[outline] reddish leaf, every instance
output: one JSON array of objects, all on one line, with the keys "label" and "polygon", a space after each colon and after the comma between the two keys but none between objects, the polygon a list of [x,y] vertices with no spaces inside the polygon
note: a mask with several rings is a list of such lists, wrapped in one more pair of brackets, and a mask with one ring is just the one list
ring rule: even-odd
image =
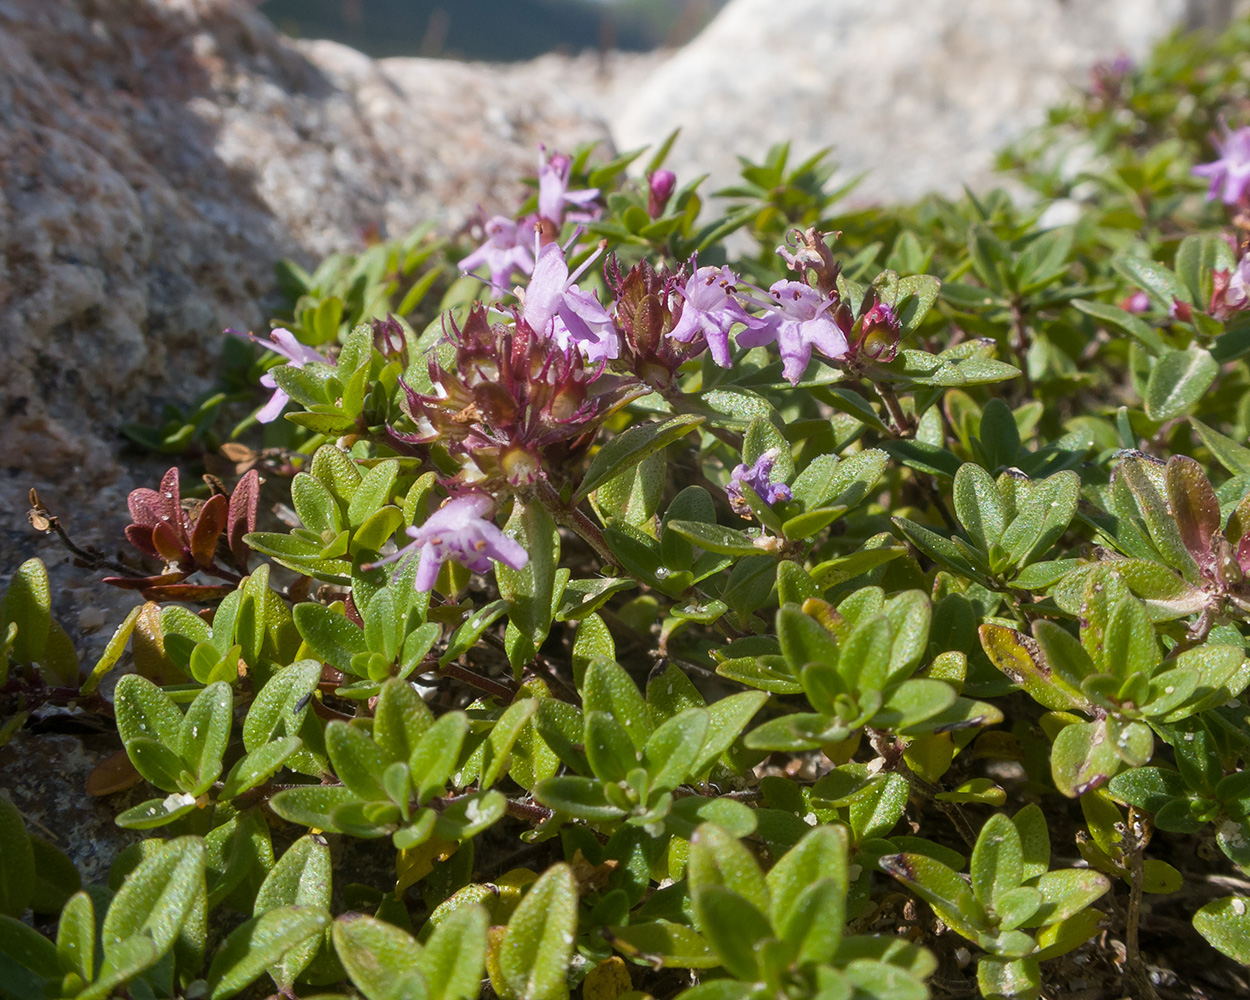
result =
[{"label": "reddish leaf", "polygon": [[236,589],[233,585],[210,585],[173,583],[168,585],[163,584],[142,590],[142,595],[146,600],[157,601],[172,601],[203,602],[220,600]]},{"label": "reddish leaf", "polygon": [[122,791],[140,783],[143,779],[131,763],[125,750],[117,751],[100,761],[89,774],[86,781],[86,791],[89,796],[98,797]]},{"label": "reddish leaf", "polygon": [[128,506],[134,523],[153,526],[161,522],[174,522],[181,521],[180,496],[178,470],[174,466],[163,475],[158,491],[145,488],[133,490],[128,497]]},{"label": "reddish leaf", "polygon": [[125,535],[133,546],[143,552],[153,557],[159,557],[152,539],[152,525],[136,524],[128,525],[125,529]]},{"label": "reddish leaf", "polygon": [[181,566],[187,561],[188,547],[182,534],[167,522],[161,521],[152,530],[152,540],[157,552],[158,557],[162,559],[170,566]]},{"label": "reddish leaf", "polygon": [[1174,456],[1169,461],[1165,471],[1168,502],[1186,548],[1197,563],[1205,569],[1210,569],[1214,559],[1213,540],[1219,531],[1221,518],[1219,502],[1200,464],[1191,458],[1184,456]]},{"label": "reddish leaf", "polygon": [[217,542],[226,524],[228,512],[228,500],[224,495],[218,494],[211,497],[201,508],[191,533],[190,546],[193,558],[199,565],[207,567],[214,565]]},{"label": "reddish leaf", "polygon": [[243,541],[243,535],[256,529],[260,479],[258,471],[253,468],[238,481],[230,498],[226,527],[228,544],[236,565],[242,571],[246,572],[250,551]]},{"label": "reddish leaf", "polygon": [[138,578],[130,577],[107,577],[101,582],[123,589],[144,591],[148,588],[176,583],[186,578],[188,574],[181,572],[176,572],[165,574]]}]

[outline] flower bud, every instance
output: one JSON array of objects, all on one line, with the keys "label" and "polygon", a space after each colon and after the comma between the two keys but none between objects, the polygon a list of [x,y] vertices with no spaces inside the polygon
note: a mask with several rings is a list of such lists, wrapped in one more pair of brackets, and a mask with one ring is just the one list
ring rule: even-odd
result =
[{"label": "flower bud", "polygon": [[662,215],[675,189],[676,183],[676,176],[671,170],[661,169],[651,173],[648,177],[649,190],[648,205],[648,213],[651,218],[657,218]]},{"label": "flower bud", "polygon": [[876,303],[861,318],[861,335],[857,348],[857,353],[872,360],[884,362],[889,362],[896,356],[900,339],[901,325],[893,308],[883,303]]}]

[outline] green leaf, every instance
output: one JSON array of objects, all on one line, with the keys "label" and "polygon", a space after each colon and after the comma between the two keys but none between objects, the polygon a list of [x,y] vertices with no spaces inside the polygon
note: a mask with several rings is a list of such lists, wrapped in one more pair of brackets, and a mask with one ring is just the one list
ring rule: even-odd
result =
[{"label": "green leaf", "polygon": [[518,669],[533,658],[546,637],[552,622],[555,578],[560,552],[559,536],[551,516],[538,503],[524,503],[518,500],[504,529],[505,534],[519,543],[530,556],[524,567],[518,571],[502,563],[496,563],[496,575],[501,596],[510,602],[508,612],[510,625],[516,628],[524,640],[510,656],[513,668]]},{"label": "green leaf", "polygon": [[1219,951],[1244,965],[1250,965],[1250,906],[1244,897],[1224,897],[1205,904],[1194,914],[1193,923],[1201,935]]},{"label": "green leaf", "polygon": [[985,956],[978,960],[977,973],[977,985],[981,995],[988,1000],[1034,1000],[1040,995],[1041,976],[1037,961],[1030,958],[1011,959]]},{"label": "green leaf", "polygon": [[1025,927],[1048,926],[1069,919],[1088,907],[1110,889],[1110,881],[1100,873],[1086,869],[1064,869],[1059,871],[1043,873],[1034,884],[1041,894],[1042,902],[1034,915],[1024,923]]},{"label": "green leaf", "polygon": [[419,968],[427,983],[429,1000],[472,1000],[479,995],[487,943],[489,917],[485,908],[477,903],[454,909],[439,922],[426,942],[419,961]]},{"label": "green leaf", "polygon": [[1052,778],[1057,789],[1066,796],[1074,798],[1104,783],[1121,765],[1104,722],[1092,723],[1075,723],[1065,726],[1056,736],[1051,753]]},{"label": "green leaf", "polygon": [[300,634],[316,656],[343,672],[352,674],[352,657],[369,651],[364,631],[344,615],[323,605],[311,602],[304,602],[296,605],[293,610],[294,622]]},{"label": "green leaf", "polygon": [[567,995],[565,976],[578,929],[578,894],[572,871],[567,864],[560,863],[548,869],[529,889],[509,921],[500,946],[499,967],[505,989],[523,1000],[563,1000]]},{"label": "green leaf", "polygon": [[1162,475],[1156,476],[1161,470],[1144,456],[1133,455],[1124,459],[1115,470],[1115,479],[1127,487],[1136,503],[1151,539],[1167,563],[1191,581],[1199,578],[1197,564],[1185,545],[1175,519],[1162,491],[1164,484]]},{"label": "green leaf", "polygon": [[17,808],[7,797],[0,795],[0,913],[16,918],[20,918],[29,905],[35,886],[35,857],[23,818]]},{"label": "green leaf", "polygon": [[841,941],[846,917],[846,893],[849,885],[848,866],[848,839],[844,826],[819,826],[809,832],[775,864],[766,877],[771,903],[770,920],[778,935],[795,949],[798,962],[823,963],[836,952]]},{"label": "green leaf", "polygon": [[48,1000],[60,995],[60,991],[55,989],[54,983],[61,978],[57,949],[45,936],[17,919],[0,914],[0,968],[4,973],[0,983],[0,997],[10,1000]]},{"label": "green leaf", "polygon": [[712,884],[692,890],[696,926],[716,952],[725,968],[737,978],[749,982],[760,978],[760,946],[772,936],[772,929],[765,915],[747,899],[721,885]]},{"label": "green leaf", "polygon": [[969,536],[981,551],[988,553],[991,546],[997,544],[1002,536],[1005,520],[1003,508],[997,485],[992,476],[978,465],[966,464],[961,466],[954,479],[953,498],[957,517]]},{"label": "green leaf", "polygon": [[733,556],[758,555],[762,551],[756,539],[742,532],[716,524],[687,521],[671,521],[666,526],[704,550]]},{"label": "green leaf", "polygon": [[586,756],[592,770],[599,780],[606,783],[616,783],[625,779],[626,775],[638,765],[639,756],[625,729],[617,719],[605,712],[590,710],[585,713],[585,734],[584,743]]},{"label": "green leaf", "polygon": [[336,953],[353,984],[370,1000],[426,1000],[429,988],[419,970],[424,950],[408,933],[392,924],[363,914],[351,914],[338,917],[332,925],[332,937]]},{"label": "green leaf", "polygon": [[52,624],[50,587],[46,568],[39,558],[25,560],[14,572],[0,608],[0,635],[6,631],[10,623],[16,623],[19,629],[10,654],[17,663],[41,663]]},{"label": "green leaf", "polygon": [[34,860],[34,885],[28,904],[35,913],[54,915],[60,912],[67,902],[81,887],[81,879],[77,869],[69,857],[45,838],[32,834],[29,838]]},{"label": "green leaf", "polygon": [[[331,899],[332,863],[329,847],[320,835],[308,834],[292,844],[268,873],[256,894],[252,915],[258,916],[274,908],[284,906],[310,907],[328,911]],[[280,959],[270,965],[269,972],[277,986],[289,989],[313,960],[321,946],[321,937],[315,937],[287,950]]]},{"label": "green leaf", "polygon": [[813,618],[792,605],[783,605],[776,615],[777,633],[782,653],[796,678],[807,664],[814,663],[835,670],[839,659],[838,648],[832,635]]},{"label": "green leaf", "polygon": [[347,512],[348,523],[353,528],[357,528],[389,501],[399,470],[399,462],[394,459],[387,459],[379,463],[366,473],[355,493],[351,498]]},{"label": "green leaf", "polygon": [[321,663],[307,658],[285,667],[270,677],[253,699],[243,726],[244,747],[249,751],[254,751],[281,737],[292,737],[297,735],[311,703],[311,697],[321,677],[322,672]]},{"label": "green leaf", "polygon": [[1250,474],[1250,449],[1208,426],[1192,416],[1189,421],[1204,445],[1224,468],[1234,475]]},{"label": "green leaf", "polygon": [[582,693],[585,712],[600,711],[612,716],[623,726],[636,750],[642,751],[654,728],[650,711],[636,685],[620,665],[611,660],[595,659],[587,667]]},{"label": "green leaf", "polygon": [[706,709],[695,707],[680,712],[657,727],[647,741],[643,753],[643,765],[649,775],[652,792],[672,790],[689,780],[695,773],[695,767],[709,727],[709,714]]},{"label": "green leaf", "polygon": [[604,445],[594,457],[574,497],[574,502],[579,503],[598,487],[684,436],[707,419],[701,416],[682,415],[660,422],[637,425],[630,428]]},{"label": "green leaf", "polygon": [[1038,642],[1022,633],[995,623],[981,625],[979,631],[982,647],[991,663],[1044,707],[1057,711],[1086,706],[1087,702],[1079,687],[1052,670]]},{"label": "green leaf", "polygon": [[187,790],[197,795],[206,791],[222,772],[222,757],[229,739],[232,717],[232,691],[228,683],[216,682],[203,689],[195,698],[181,724],[178,753],[196,778],[195,787]]},{"label": "green leaf", "polygon": [[326,746],[335,773],[341,781],[355,796],[370,801],[387,800],[388,796],[383,784],[383,773],[390,762],[375,741],[360,728],[344,721],[334,721],[327,725],[325,732]]},{"label": "green leaf", "polygon": [[86,892],[80,891],[72,895],[62,910],[58,922],[56,943],[57,955],[61,970],[74,973],[86,984],[95,978],[95,967],[96,923],[92,896]]},{"label": "green leaf", "polygon": [[762,914],[770,912],[770,893],[760,868],[748,850],[738,840],[716,825],[703,823],[690,840],[688,874],[692,899],[709,887],[721,887],[741,897]]},{"label": "green leaf", "polygon": [[1172,350],[1162,356],[1150,372],[1144,395],[1144,408],[1147,416],[1152,420],[1161,422],[1182,416],[1196,404],[1210,388],[1219,373],[1219,365],[1207,350],[1192,345],[1185,351]]},{"label": "green leaf", "polygon": [[272,811],[290,822],[334,832],[340,832],[333,818],[336,811],[343,807],[359,804],[360,800],[347,788],[339,786],[302,786],[281,790],[270,799],[269,806]]},{"label": "green leaf", "polygon": [[719,699],[707,707],[709,723],[707,732],[698,756],[690,772],[692,776],[700,775],[710,768],[721,755],[729,750],[742,733],[745,727],[768,700],[767,695],[761,692],[743,692]]},{"label": "green leaf", "polygon": [[595,822],[616,819],[625,815],[625,810],[609,804],[605,796],[602,783],[598,779],[571,775],[565,775],[547,779],[538,783],[532,790],[536,799],[551,809],[588,822]]},{"label": "green leaf", "polygon": [[1023,880],[1023,849],[1019,833],[1010,819],[1002,813],[991,815],[982,827],[970,859],[970,872],[972,889],[978,901],[988,909],[997,909],[996,903],[1003,894],[1019,887]]},{"label": "green leaf", "polygon": [[434,794],[443,790],[455,769],[469,725],[468,718],[462,711],[447,712],[438,718],[423,735],[413,751],[408,763],[416,787],[418,800],[422,805]]},{"label": "green leaf", "polygon": [[1080,491],[1080,480],[1075,472],[1065,470],[1030,485],[1015,517],[1003,532],[1000,543],[1011,566],[1022,566],[1043,556],[1066,529],[1076,512]]},{"label": "green leaf", "polygon": [[1022,808],[1011,818],[1020,838],[1022,865],[1022,880],[1027,882],[1047,872],[1050,864],[1050,843],[1048,827],[1041,807],[1031,803]]},{"label": "green leaf", "polygon": [[878,863],[882,869],[902,883],[931,905],[942,921],[965,938],[976,942],[987,927],[984,911],[967,885],[955,871],[938,861],[921,854],[905,853],[880,858]]},{"label": "green leaf", "polygon": [[205,892],[205,852],[203,839],[186,835],[156,846],[130,873],[110,904],[102,925],[103,954],[107,961],[119,964],[123,958],[127,940],[137,935],[144,935],[152,940],[158,955],[163,955],[172,948],[198,897]]},{"label": "green leaf", "polygon": [[796,477],[792,491],[795,499],[803,503],[807,511],[830,506],[851,507],[865,498],[884,472],[889,456],[879,449],[866,449],[839,461],[833,456],[818,456]]},{"label": "green leaf", "polygon": [[490,788],[507,769],[510,763],[512,750],[522,732],[531,722],[539,709],[539,700],[535,698],[523,698],[508,706],[495,722],[483,746],[482,768],[479,786],[483,789]]},{"label": "green leaf", "polygon": [[267,968],[280,962],[287,953],[309,941],[320,944],[320,933],[330,922],[330,915],[324,908],[307,906],[280,906],[253,917],[233,930],[213,959],[208,975],[208,987],[211,1000],[224,1000],[237,994],[261,975]]},{"label": "green leaf", "polygon": [[[1109,326],[1128,334],[1138,340],[1155,358],[1164,355],[1167,350],[1167,346],[1154,328],[1139,317],[1113,305],[1080,299],[1071,302],[1078,310]],[[1166,304],[1171,305],[1170,298]]]},{"label": "green leaf", "polygon": [[157,741],[168,747],[176,747],[179,742],[183,716],[169,696],[149,680],[136,674],[127,674],[118,681],[114,696],[115,714],[119,734],[124,744],[142,736]]},{"label": "green leaf", "polygon": [[434,722],[434,716],[411,683],[391,677],[383,683],[374,712],[373,737],[384,757],[391,761],[409,761],[421,738]]},{"label": "green leaf", "polygon": [[487,628],[506,613],[509,606],[507,601],[500,599],[489,603],[475,610],[456,630],[451,636],[446,650],[439,659],[439,665],[443,667],[457,659],[475,645]]},{"label": "green leaf", "polygon": [[666,968],[713,968],[720,965],[720,961],[703,936],[686,925],[659,919],[654,921],[609,927],[605,935],[613,946],[625,955],[644,959],[655,965]]},{"label": "green leaf", "polygon": [[888,693],[880,710],[873,715],[872,726],[892,730],[912,730],[926,720],[938,715],[955,704],[958,696],[953,688],[945,682],[926,678],[909,678]]}]

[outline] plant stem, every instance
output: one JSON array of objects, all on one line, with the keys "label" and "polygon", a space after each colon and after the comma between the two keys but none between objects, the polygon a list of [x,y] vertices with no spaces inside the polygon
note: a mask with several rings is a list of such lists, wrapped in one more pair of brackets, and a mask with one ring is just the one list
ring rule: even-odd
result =
[{"label": "plant stem", "polygon": [[485,676],[455,663],[450,663],[445,666],[438,666],[436,660],[432,669],[436,670],[440,675],[464,682],[506,703],[510,703],[515,696],[516,689],[504,683]]},{"label": "plant stem", "polygon": [[894,391],[888,384],[873,382],[873,386],[886,408],[890,416],[891,428],[896,437],[906,437],[912,428],[911,422],[906,415],[897,396]]},{"label": "plant stem", "polygon": [[576,507],[565,503],[552,485],[545,477],[541,476],[523,495],[527,499],[535,499],[547,510],[558,525],[574,532],[591,546],[602,561],[607,565],[616,566],[618,562],[607,545],[599,528],[581,511]]}]

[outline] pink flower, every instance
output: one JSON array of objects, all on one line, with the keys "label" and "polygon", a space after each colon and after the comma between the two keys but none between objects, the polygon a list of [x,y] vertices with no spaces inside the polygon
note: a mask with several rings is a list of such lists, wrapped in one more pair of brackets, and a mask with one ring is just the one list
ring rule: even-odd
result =
[{"label": "pink flower", "polygon": [[1243,127],[1231,132],[1225,123],[1221,123],[1223,138],[1213,135],[1213,141],[1220,155],[1219,160],[1193,167],[1192,174],[1209,178],[1208,201],[1220,196],[1227,205],[1236,203],[1244,198],[1250,185],[1250,127]]},{"label": "pink flower", "polygon": [[[290,331],[283,328],[277,328],[271,333],[268,341],[261,340],[251,333],[227,329],[226,334],[242,337],[285,358],[290,366],[301,370],[308,362],[333,363],[329,359],[298,341]],[[260,385],[275,390],[267,403],[256,414],[257,420],[262,423],[272,422],[278,418],[290,398],[286,392],[279,388],[272,374],[266,373],[260,377]]]},{"label": "pink flower", "polygon": [[838,358],[848,353],[848,344],[844,334],[834,321],[829,311],[838,304],[836,298],[822,296],[820,292],[800,282],[780,279],[769,288],[771,300],[754,303],[770,310],[762,318],[762,323],[737,335],[738,345],[746,347],[756,347],[776,342],[783,361],[783,376],[793,384],[797,384],[808,366],[814,347],[828,358]]},{"label": "pink flower", "polygon": [[531,249],[533,225],[526,225],[527,220],[517,222],[503,216],[494,216],[484,224],[486,239],[483,244],[460,261],[458,267],[462,273],[467,273],[484,264],[490,271],[492,288],[499,293],[509,291],[509,283],[516,272],[531,274],[535,263]]},{"label": "pink flower", "polygon": [[609,312],[590,291],[580,291],[576,282],[602,250],[595,253],[570,275],[563,251],[556,243],[549,243],[540,249],[531,280],[526,290],[521,318],[540,339],[552,340],[566,351],[575,345],[591,362],[618,358],[620,351],[620,337]]},{"label": "pink flower", "polygon": [[599,189],[568,190],[572,160],[566,154],[554,153],[540,168],[539,175],[538,212],[540,216],[553,222],[558,230],[564,221],[565,205],[572,205],[581,210],[571,219],[584,221],[594,217],[593,204],[599,193]]},{"label": "pink flower", "polygon": [[423,525],[406,528],[406,533],[414,540],[393,554],[364,567],[368,569],[417,556],[419,563],[414,583],[416,590],[426,592],[433,588],[443,563],[450,559],[460,563],[476,573],[486,573],[492,569],[492,559],[518,571],[528,563],[528,554],[518,542],[504,534],[487,516],[493,512],[494,500],[485,494],[475,493],[454,498],[430,516]]},{"label": "pink flower", "polygon": [[760,326],[760,322],[751,317],[734,297],[738,278],[727,266],[717,267],[708,266],[697,269],[677,293],[684,302],[678,321],[667,335],[681,343],[691,343],[702,337],[706,342],[713,359],[719,367],[728,368],[731,364],[728,342],[729,331],[736,324],[743,324],[749,327]]}]

